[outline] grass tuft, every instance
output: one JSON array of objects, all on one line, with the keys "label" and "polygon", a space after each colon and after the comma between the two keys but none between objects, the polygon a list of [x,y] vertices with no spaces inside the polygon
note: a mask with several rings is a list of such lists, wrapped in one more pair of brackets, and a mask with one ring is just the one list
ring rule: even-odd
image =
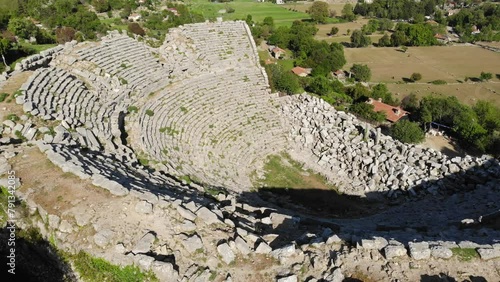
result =
[{"label": "grass tuft", "polygon": [[112,264],[101,258],[94,258],[85,252],[81,251],[78,254],[70,256],[70,258],[81,277],[85,281],[97,281],[120,282],[129,282],[152,281],[159,281],[151,271],[144,273],[136,266],[128,266],[122,267]]},{"label": "grass tuft", "polygon": [[470,261],[475,258],[478,258],[479,256],[477,252],[474,248],[451,248],[451,250],[454,256],[455,256],[461,261]]}]

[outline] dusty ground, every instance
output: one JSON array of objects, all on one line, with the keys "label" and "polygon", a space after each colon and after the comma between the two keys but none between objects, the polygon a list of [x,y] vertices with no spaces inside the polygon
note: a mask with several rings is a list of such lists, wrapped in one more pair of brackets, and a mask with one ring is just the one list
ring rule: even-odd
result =
[{"label": "dusty ground", "polygon": [[437,151],[439,151],[451,157],[460,156],[464,156],[465,154],[458,146],[448,139],[442,136],[426,136],[425,140],[420,146],[427,148],[431,148]]},{"label": "dusty ground", "polygon": [[428,95],[443,96],[455,96],[462,102],[469,105],[475,104],[477,100],[486,100],[491,102],[500,107],[500,82],[493,81],[488,82],[476,83],[455,83],[443,85],[424,84],[420,83],[416,84],[412,83],[397,84],[393,83],[387,83],[387,87],[393,94],[397,98],[401,100],[406,96],[412,93],[416,94],[417,97],[421,98]]},{"label": "dusty ground", "polygon": [[[350,36],[355,29],[361,29],[363,25],[367,24],[368,19],[359,18],[355,21],[351,22],[315,25],[319,29],[315,37],[318,40],[324,40],[328,42],[345,42],[350,43]],[[379,39],[384,35],[378,32],[377,32],[368,36],[371,38],[372,42],[377,43]],[[333,36],[327,36],[333,26],[339,27],[339,32]],[[350,33],[346,32],[350,29]]]},{"label": "dusty ground", "polygon": [[7,80],[6,84],[0,88],[0,93],[6,93],[11,94],[4,102],[0,103],[0,121],[3,121],[7,115],[11,114],[15,114],[19,116],[23,114],[22,106],[16,104],[12,94],[19,89],[21,86],[33,72],[27,71],[29,72],[23,72],[12,77]]},{"label": "dusty ground", "polygon": [[[459,46],[410,47],[406,53],[401,52],[396,48],[392,47],[382,48],[345,48],[345,54],[348,67],[355,63],[367,64],[371,69],[372,73],[372,77],[371,81],[378,82],[394,82],[393,77],[398,81],[402,81],[401,77],[410,77],[413,72],[417,72],[422,74],[422,82],[426,82],[440,79],[452,83],[458,80],[463,81],[466,77],[478,77],[482,71],[495,74],[499,72],[500,66],[499,54],[476,46],[469,46],[461,45]],[[492,81],[498,81],[494,77]]]},{"label": "dusty ground", "polygon": [[[401,99],[412,92],[421,97],[431,94],[438,95],[455,96],[461,101],[468,104],[474,104],[478,99],[489,100],[500,106],[500,82],[495,76],[500,68],[499,54],[476,46],[461,46],[410,47],[407,53],[400,52],[397,48],[346,48],[345,53],[347,64],[344,69],[349,69],[351,65],[355,63],[366,64],[371,68],[372,74],[371,82],[380,82],[387,83],[389,90]],[[470,80],[465,83],[465,77],[478,77],[482,71],[491,72],[494,78],[488,82],[475,82]],[[403,78],[409,78],[413,72],[421,73],[423,78],[417,83],[403,83]],[[434,85],[427,82],[440,79],[446,81],[447,85]]]}]

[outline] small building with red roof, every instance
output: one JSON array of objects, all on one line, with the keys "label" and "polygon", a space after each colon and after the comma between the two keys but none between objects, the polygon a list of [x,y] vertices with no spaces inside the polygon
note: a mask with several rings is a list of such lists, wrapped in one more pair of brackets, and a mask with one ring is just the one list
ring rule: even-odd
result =
[{"label": "small building with red roof", "polygon": [[312,69],[310,68],[304,68],[297,66],[293,68],[292,69],[291,71],[296,75],[301,77],[305,77],[311,73]]},{"label": "small building with red roof", "polygon": [[381,99],[376,100],[371,98],[366,102],[373,105],[374,107],[374,111],[377,112],[384,112],[386,115],[386,119],[390,122],[394,123],[396,122],[405,116],[409,114],[409,113],[398,106],[394,106],[386,104],[381,101]]}]

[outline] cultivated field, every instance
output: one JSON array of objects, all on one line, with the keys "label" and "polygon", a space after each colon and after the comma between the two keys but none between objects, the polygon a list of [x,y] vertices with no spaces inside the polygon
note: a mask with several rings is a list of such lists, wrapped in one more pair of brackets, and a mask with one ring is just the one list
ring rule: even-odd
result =
[{"label": "cultivated field", "polygon": [[[382,82],[387,83],[390,90],[400,98],[412,92],[420,96],[431,94],[454,95],[464,102],[470,104],[474,103],[477,99],[491,100],[500,106],[500,81],[494,76],[500,72],[500,54],[474,46],[451,46],[447,47],[438,46],[434,47],[410,47],[406,53],[401,52],[396,48],[345,48],[347,64],[344,69],[349,69],[352,64],[356,63],[367,64],[372,71],[371,82]],[[418,84],[402,83],[404,78],[409,78],[413,72],[421,73],[423,77]],[[483,71],[492,73],[494,77],[490,82],[473,82]],[[435,80],[445,80],[447,85],[435,85],[426,83]],[[474,79],[465,82],[466,76]]]},{"label": "cultivated field", "polygon": [[[276,26],[291,26],[294,20],[309,19],[310,17],[306,12],[297,12],[291,11],[281,5],[277,5],[269,2],[257,2],[253,0],[237,0],[227,3],[212,3],[206,0],[194,0],[185,2],[189,6],[195,11],[203,14],[205,18],[209,19],[211,18],[215,18],[222,15],[224,20],[238,20],[245,19],[248,14],[252,15],[253,21],[256,22],[262,22],[264,18],[269,16],[273,18]],[[220,10],[228,9],[230,7],[234,9],[234,13],[229,13],[219,14]]]}]

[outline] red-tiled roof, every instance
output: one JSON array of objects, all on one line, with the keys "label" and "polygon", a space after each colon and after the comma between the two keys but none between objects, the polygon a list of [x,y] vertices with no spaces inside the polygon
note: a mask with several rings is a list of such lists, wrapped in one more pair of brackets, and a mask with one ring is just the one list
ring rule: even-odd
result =
[{"label": "red-tiled roof", "polygon": [[306,73],[307,75],[307,71],[304,68],[300,67],[297,66],[297,67],[292,68],[292,72],[297,75],[303,74]]},{"label": "red-tiled roof", "polygon": [[435,33],[434,38],[444,40],[448,39],[445,37],[447,36],[445,36],[441,34],[436,34]]},{"label": "red-tiled roof", "polygon": [[283,53],[286,51],[278,47],[276,47],[272,49],[272,52],[276,53],[280,52],[284,52]]},{"label": "red-tiled roof", "polygon": [[374,107],[374,111],[377,112],[383,112],[386,114],[386,118],[387,120],[392,122],[396,122],[404,116],[408,114],[409,112],[403,110],[402,108],[389,105],[377,100],[370,98],[368,102],[368,103],[373,105]]},{"label": "red-tiled roof", "polygon": [[342,70],[338,70],[333,73],[338,76],[339,75],[344,75],[344,71]]}]

